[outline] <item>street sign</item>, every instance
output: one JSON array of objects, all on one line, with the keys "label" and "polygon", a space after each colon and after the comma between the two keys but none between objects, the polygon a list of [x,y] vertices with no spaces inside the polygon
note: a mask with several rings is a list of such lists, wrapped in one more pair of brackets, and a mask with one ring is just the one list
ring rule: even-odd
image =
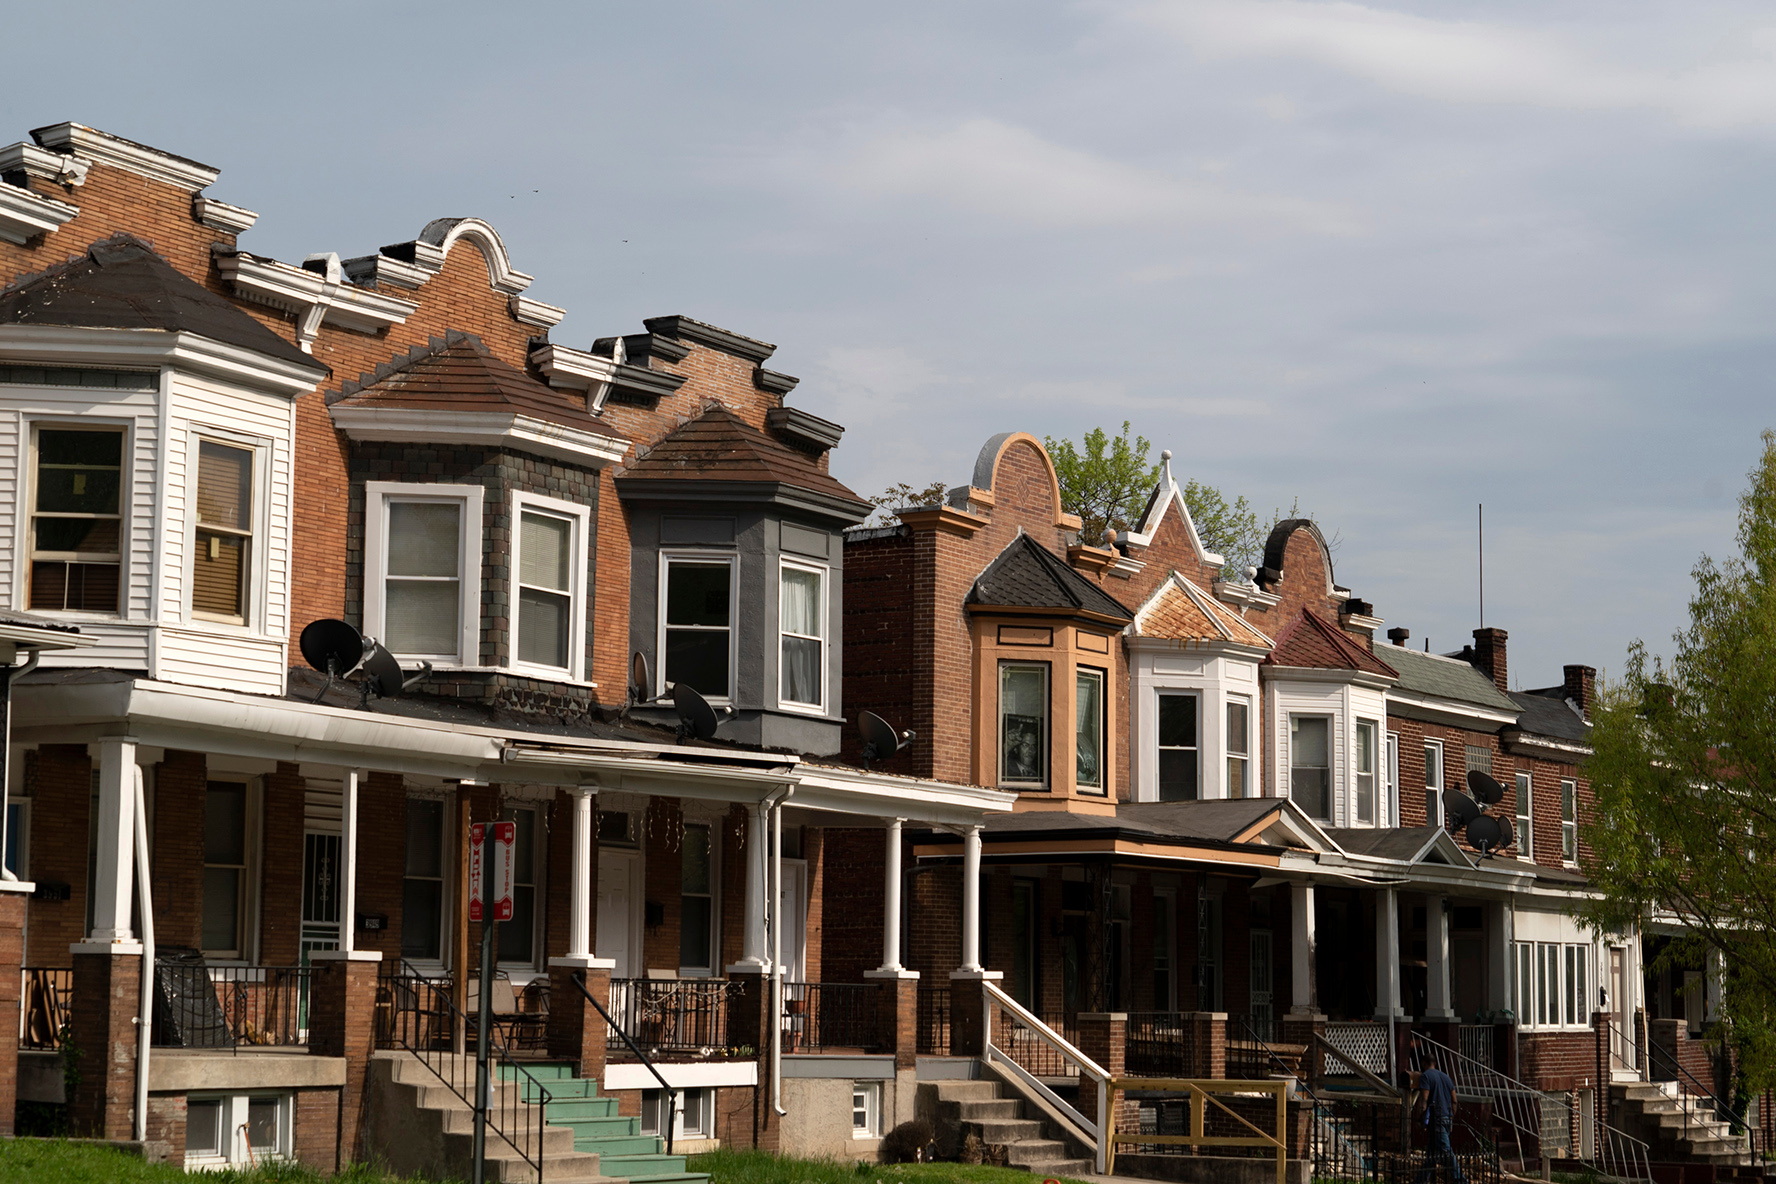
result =
[{"label": "street sign", "polygon": [[516,822],[503,821],[490,824],[476,823],[471,826],[469,919],[474,922],[484,921],[483,891],[489,869],[487,861],[491,859],[493,906],[491,920],[507,921],[512,919],[515,861]]}]

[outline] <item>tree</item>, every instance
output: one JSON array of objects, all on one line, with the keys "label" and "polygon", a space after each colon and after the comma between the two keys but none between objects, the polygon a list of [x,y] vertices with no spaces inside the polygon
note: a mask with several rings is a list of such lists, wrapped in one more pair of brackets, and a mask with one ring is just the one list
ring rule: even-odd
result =
[{"label": "tree", "polygon": [[1244,580],[1247,568],[1258,566],[1271,528],[1283,517],[1279,510],[1269,523],[1262,524],[1244,496],[1239,496],[1230,504],[1219,489],[1190,478],[1182,489],[1183,497],[1204,546],[1208,551],[1219,554],[1227,561],[1224,571],[1231,579]]},{"label": "tree", "polygon": [[1120,436],[1111,437],[1100,427],[1085,434],[1080,449],[1070,440],[1045,437],[1045,443],[1059,480],[1063,508],[1081,517],[1080,539],[1091,545],[1102,546],[1106,529],[1128,529],[1142,509],[1160,470],[1146,461],[1151,443],[1144,437],[1129,438],[1131,424],[1125,420]]},{"label": "tree", "polygon": [[1626,932],[1658,912],[1679,919],[1685,935],[1662,956],[1674,965],[1701,966],[1710,953],[1725,961],[1720,1014],[1726,1038],[1739,1049],[1743,1084],[1756,1091],[1776,1083],[1776,800],[1776,535],[1776,433],[1765,431],[1763,455],[1740,502],[1738,555],[1718,563],[1704,554],[1696,565],[1689,627],[1674,635],[1675,652],[1667,664],[1638,641],[1631,645],[1623,677],[1602,687],[1593,710],[1593,749],[1588,771],[1596,798],[1594,815],[1583,824],[1586,873],[1601,896],[1582,910],[1586,921],[1601,932]]},{"label": "tree", "polygon": [[948,488],[943,481],[935,481],[919,490],[905,482],[891,486],[881,493],[866,499],[876,507],[870,517],[863,525],[874,527],[890,525],[895,521],[895,511],[910,507],[931,505],[944,502]]}]

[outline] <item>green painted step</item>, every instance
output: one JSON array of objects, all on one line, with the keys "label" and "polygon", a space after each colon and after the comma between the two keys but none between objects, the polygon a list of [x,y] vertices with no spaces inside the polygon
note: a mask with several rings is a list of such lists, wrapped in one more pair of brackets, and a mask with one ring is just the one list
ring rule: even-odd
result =
[{"label": "green painted step", "polygon": [[[525,1064],[524,1069],[550,1097],[544,1108],[548,1124],[573,1130],[575,1151],[598,1153],[601,1175],[626,1177],[637,1184],[707,1184],[708,1174],[686,1172],[686,1156],[666,1154],[663,1138],[639,1133],[639,1118],[618,1115],[616,1098],[600,1094],[598,1081],[574,1076],[572,1064],[541,1062]],[[499,1076],[506,1080],[521,1079],[510,1066],[501,1066]],[[533,1093],[527,1081],[524,1093]]]},{"label": "green painted step", "polygon": [[617,1116],[582,1118],[563,1118],[556,1116],[551,1108],[547,1116],[547,1124],[568,1127],[575,1132],[576,1143],[581,1140],[605,1137],[614,1138],[633,1136],[640,1137],[639,1120],[632,1117]]},{"label": "green painted step", "polygon": [[670,1155],[659,1153],[607,1155],[600,1151],[600,1173],[609,1176],[627,1177],[632,1180],[651,1179],[661,1175],[686,1175],[686,1157],[682,1155]]}]

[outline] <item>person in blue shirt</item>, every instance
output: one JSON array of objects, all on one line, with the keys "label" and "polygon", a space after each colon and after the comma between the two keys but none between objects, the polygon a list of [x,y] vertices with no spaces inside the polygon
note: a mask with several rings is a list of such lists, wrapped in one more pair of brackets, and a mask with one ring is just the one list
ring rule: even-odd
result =
[{"label": "person in blue shirt", "polygon": [[1463,1172],[1451,1144],[1456,1098],[1453,1079],[1434,1066],[1415,1075],[1414,1086],[1417,1092],[1414,1109],[1422,1110],[1429,1137],[1425,1164],[1416,1175],[1414,1184],[1430,1184],[1439,1166],[1448,1165],[1452,1184],[1466,1184]]}]

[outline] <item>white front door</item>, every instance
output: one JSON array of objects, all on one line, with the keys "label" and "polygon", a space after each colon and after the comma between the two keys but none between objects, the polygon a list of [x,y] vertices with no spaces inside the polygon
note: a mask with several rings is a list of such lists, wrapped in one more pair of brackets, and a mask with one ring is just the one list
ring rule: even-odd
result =
[{"label": "white front door", "polygon": [[781,895],[777,914],[782,926],[781,955],[784,963],[783,974],[785,981],[807,982],[805,959],[806,952],[805,941],[806,864],[802,861],[785,859],[782,863]]},{"label": "white front door", "polygon": [[599,957],[609,959],[615,963],[610,976],[618,979],[634,977],[633,936],[635,898],[633,888],[637,860],[635,855],[604,850],[599,853],[595,954]]}]

